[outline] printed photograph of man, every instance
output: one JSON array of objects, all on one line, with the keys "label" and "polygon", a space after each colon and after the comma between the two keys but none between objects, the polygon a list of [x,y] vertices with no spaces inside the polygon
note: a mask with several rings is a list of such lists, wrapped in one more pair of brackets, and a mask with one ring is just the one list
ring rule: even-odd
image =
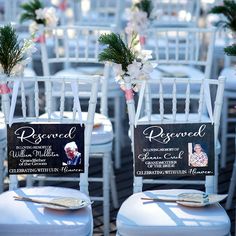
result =
[{"label": "printed photograph of man", "polygon": [[70,142],[65,145],[64,149],[67,157],[67,161],[66,164],[69,165],[73,165],[73,166],[77,165],[81,163],[81,154],[82,153],[78,152],[78,148],[75,142],[73,141],[74,142]]}]

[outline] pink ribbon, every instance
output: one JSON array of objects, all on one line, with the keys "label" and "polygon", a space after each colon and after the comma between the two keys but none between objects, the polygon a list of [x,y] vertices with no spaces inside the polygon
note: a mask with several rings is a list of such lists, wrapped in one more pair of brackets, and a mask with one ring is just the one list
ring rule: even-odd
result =
[{"label": "pink ribbon", "polygon": [[125,97],[127,101],[133,100],[133,95],[134,97],[133,90],[131,89],[127,89],[123,92],[125,92]]},{"label": "pink ribbon", "polygon": [[35,42],[44,43],[45,43],[46,40],[45,35],[42,35],[38,36],[36,39],[35,37]]},{"label": "pink ribbon", "polygon": [[60,4],[59,3],[59,8],[61,11],[65,11],[67,6],[67,0],[62,0]]},{"label": "pink ribbon", "polygon": [[142,46],[145,44],[146,40],[145,36],[141,36],[139,37],[140,43]]},{"label": "pink ribbon", "polygon": [[12,89],[9,88],[7,84],[0,84],[0,94],[8,94],[12,92]]}]

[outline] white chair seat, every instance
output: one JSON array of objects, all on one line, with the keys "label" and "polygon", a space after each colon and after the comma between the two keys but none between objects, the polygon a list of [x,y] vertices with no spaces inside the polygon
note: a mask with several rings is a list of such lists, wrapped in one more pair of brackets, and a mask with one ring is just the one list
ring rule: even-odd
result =
[{"label": "white chair seat", "polygon": [[69,211],[70,210],[63,211],[44,208],[42,205],[30,202],[17,201],[12,197],[17,195],[35,198],[45,200],[49,200],[58,197],[72,197],[90,201],[89,198],[84,194],[77,190],[73,189],[57,187],[36,187],[34,188],[20,188],[16,190],[4,192],[4,193],[0,195],[0,210],[2,213],[0,216],[0,235],[9,236],[26,236],[24,235],[35,236],[69,236],[88,235],[91,233],[92,211],[90,206],[84,208],[79,210]]},{"label": "white chair seat", "polygon": [[161,71],[158,71],[158,68],[169,73],[173,74],[173,78],[175,74],[176,78],[180,77],[184,77],[192,79],[198,79],[200,80],[204,78],[204,73],[201,71],[193,67],[185,65],[158,65],[156,70],[155,68],[152,73],[151,72],[150,77],[154,79],[162,77],[165,78],[165,76],[167,77],[167,75],[162,76],[164,75],[163,74]]},{"label": "white chair seat", "polygon": [[[78,76],[78,74],[93,75],[103,75],[103,70],[104,68],[100,66],[80,66],[76,68],[71,68],[62,70],[56,73],[55,75],[59,77],[71,76],[75,75]],[[108,96],[110,95],[110,91],[113,90],[119,90],[120,92],[120,89],[118,85],[115,81],[115,77],[110,79],[109,78],[108,87]],[[54,83],[53,85],[53,89],[58,89],[58,84]]]},{"label": "white chair seat", "polygon": [[[113,132],[112,125],[109,119],[105,116],[101,114],[97,113],[95,113],[94,124],[95,126],[92,132],[91,143],[91,145],[95,145],[108,143],[113,141]],[[74,119],[73,118],[73,113],[71,112],[64,112],[63,114],[64,118]],[[55,119],[60,117],[60,112],[53,112],[51,115],[51,119]],[[82,112],[82,120],[85,121],[87,120],[87,113]],[[46,113],[42,115],[39,117],[47,119],[48,117],[48,113]]]},{"label": "white chair seat", "polygon": [[169,190],[158,190],[141,192],[131,195],[122,205],[117,216],[117,227],[119,230],[118,235],[127,236],[156,236],[158,231],[158,236],[168,236],[172,235],[179,236],[214,236],[226,236],[230,229],[230,221],[224,209],[217,203],[207,207],[197,208],[191,208],[179,205],[174,202],[146,202],[140,198],[143,197],[153,197],[157,194],[177,195],[184,192],[197,192],[197,190],[175,189]]},{"label": "white chair seat", "polygon": [[230,90],[228,91],[235,90],[236,90],[236,68],[234,67],[227,67],[229,68],[224,68],[221,73],[221,76],[225,76],[226,77],[225,90]]}]

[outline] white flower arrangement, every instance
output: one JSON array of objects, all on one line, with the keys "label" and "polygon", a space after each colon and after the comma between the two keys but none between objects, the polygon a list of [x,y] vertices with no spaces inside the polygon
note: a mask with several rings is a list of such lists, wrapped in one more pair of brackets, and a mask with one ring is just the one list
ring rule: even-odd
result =
[{"label": "white flower arrangement", "polygon": [[130,35],[134,32],[142,35],[151,23],[152,20],[157,19],[163,14],[162,11],[154,8],[151,0],[135,0],[131,8],[128,8],[125,10],[128,22],[125,31],[128,35]]},{"label": "white flower arrangement", "polygon": [[28,20],[32,20],[32,22],[29,26],[29,31],[33,36],[39,29],[39,25],[42,24],[45,26],[52,27],[57,25],[59,19],[58,18],[56,13],[56,9],[53,7],[44,7],[42,3],[38,0],[32,0],[31,2],[22,4],[20,7],[26,11],[21,15],[20,21],[22,22]]},{"label": "white flower arrangement", "polygon": [[[125,83],[124,78],[125,76],[129,76],[131,80],[147,80],[150,78],[150,74],[153,70],[154,69],[154,65],[148,60],[152,58],[150,51],[147,51],[143,50],[138,53],[139,52],[135,52],[136,57],[132,63],[128,65],[127,70],[127,72],[122,70],[122,68],[121,64],[119,64],[113,63],[113,68],[116,78],[116,80],[119,84],[122,89],[125,87],[124,84]],[[132,88],[134,92],[138,92],[139,88],[137,84],[131,82],[133,86],[132,87]]]},{"label": "white flower arrangement", "polygon": [[116,80],[120,85],[122,89],[124,88],[125,78],[127,75],[131,79],[132,87],[133,91],[138,92],[139,88],[136,83],[132,83],[132,80],[145,80],[149,79],[149,75],[153,70],[154,67],[149,60],[151,57],[151,51],[135,51],[135,47],[138,43],[137,34],[132,34],[132,39],[130,45],[126,45],[123,41],[119,34],[112,33],[110,34],[105,34],[100,36],[99,42],[104,45],[109,46],[102,51],[99,55],[99,60],[104,61],[111,62],[113,65],[114,72],[116,76]]}]

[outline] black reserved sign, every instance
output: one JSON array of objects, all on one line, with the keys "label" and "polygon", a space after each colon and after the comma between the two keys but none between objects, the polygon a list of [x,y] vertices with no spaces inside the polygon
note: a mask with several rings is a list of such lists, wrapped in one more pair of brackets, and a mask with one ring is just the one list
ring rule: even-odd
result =
[{"label": "black reserved sign", "polygon": [[138,176],[149,177],[153,178],[156,176],[164,175],[171,176],[199,176],[214,175],[214,125],[210,123],[187,123],[185,124],[174,124],[138,125],[134,130],[134,145],[135,167],[135,175]]},{"label": "black reserved sign", "polygon": [[38,174],[73,173],[84,172],[84,127],[79,124],[35,124],[17,123],[7,127],[8,153],[8,174]]}]

